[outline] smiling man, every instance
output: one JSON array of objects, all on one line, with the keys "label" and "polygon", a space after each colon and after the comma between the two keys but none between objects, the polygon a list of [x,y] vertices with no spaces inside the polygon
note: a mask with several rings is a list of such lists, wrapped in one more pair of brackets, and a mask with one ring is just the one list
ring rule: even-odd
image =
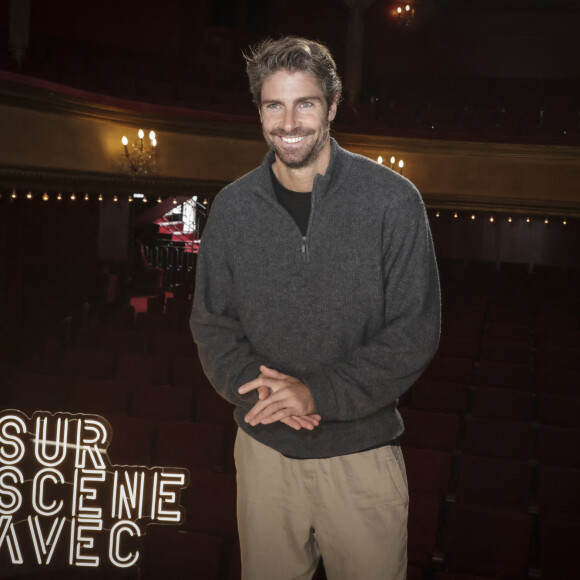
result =
[{"label": "smiling man", "polygon": [[399,440],[403,427],[396,400],[412,385],[430,361],[438,345],[440,318],[439,284],[432,241],[421,196],[409,181],[371,160],[345,151],[330,136],[330,124],[336,115],[342,87],[332,57],[324,45],[301,38],[289,37],[262,42],[246,58],[250,87],[260,115],[264,137],[270,149],[261,166],[224,189],[216,198],[202,238],[191,324],[204,369],[217,391],[234,405],[238,429],[235,452],[238,486],[238,521],[244,580],[311,579],[322,555],[328,580],[404,580],[406,573],[408,490]]}]

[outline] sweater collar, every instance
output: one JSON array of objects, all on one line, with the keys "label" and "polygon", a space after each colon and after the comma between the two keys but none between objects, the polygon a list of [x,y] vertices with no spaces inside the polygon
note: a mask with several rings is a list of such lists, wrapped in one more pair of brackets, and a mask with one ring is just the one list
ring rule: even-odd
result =
[{"label": "sweater collar", "polygon": [[[331,151],[329,164],[325,175],[317,174],[314,180],[313,191],[319,195],[323,195],[329,192],[340,183],[340,179],[339,175],[344,171],[347,160],[345,156],[341,154],[342,150],[334,138],[330,137]],[[275,155],[273,150],[269,150],[265,156],[261,166],[260,179],[262,187],[274,195],[273,187],[271,182],[270,169],[275,160]]]}]

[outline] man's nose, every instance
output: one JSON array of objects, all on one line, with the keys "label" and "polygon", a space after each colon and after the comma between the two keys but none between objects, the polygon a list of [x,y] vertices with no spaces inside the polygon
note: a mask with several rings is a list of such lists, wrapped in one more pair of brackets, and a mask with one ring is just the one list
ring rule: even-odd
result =
[{"label": "man's nose", "polygon": [[297,125],[295,113],[294,109],[286,109],[284,113],[283,125],[286,132],[292,131]]}]

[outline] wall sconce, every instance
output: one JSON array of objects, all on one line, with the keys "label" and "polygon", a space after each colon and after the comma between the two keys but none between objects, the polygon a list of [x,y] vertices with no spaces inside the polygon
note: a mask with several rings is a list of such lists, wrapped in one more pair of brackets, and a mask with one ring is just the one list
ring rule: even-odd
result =
[{"label": "wall sconce", "polygon": [[129,139],[125,136],[122,137],[122,144],[124,149],[123,162],[126,170],[135,176],[140,175],[146,175],[155,171],[156,166],[157,141],[155,132],[152,129],[149,134],[149,144],[144,141],[145,136],[144,132],[141,128],[138,132],[138,138],[137,142],[129,144]]},{"label": "wall sconce", "polygon": [[398,6],[396,9],[396,13],[398,20],[399,26],[409,26],[409,25],[413,19],[415,14],[415,9],[409,4],[402,6]]}]

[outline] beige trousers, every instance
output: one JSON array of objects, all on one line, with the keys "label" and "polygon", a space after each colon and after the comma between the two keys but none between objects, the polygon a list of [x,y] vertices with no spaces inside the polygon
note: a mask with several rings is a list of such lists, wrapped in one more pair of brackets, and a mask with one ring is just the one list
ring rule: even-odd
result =
[{"label": "beige trousers", "polygon": [[242,560],[242,580],[309,580],[316,570],[321,554],[328,580],[406,580],[408,491],[402,454],[399,446],[387,446],[355,454],[323,459],[291,459],[256,441],[239,429],[235,446],[238,489],[238,522]]}]

